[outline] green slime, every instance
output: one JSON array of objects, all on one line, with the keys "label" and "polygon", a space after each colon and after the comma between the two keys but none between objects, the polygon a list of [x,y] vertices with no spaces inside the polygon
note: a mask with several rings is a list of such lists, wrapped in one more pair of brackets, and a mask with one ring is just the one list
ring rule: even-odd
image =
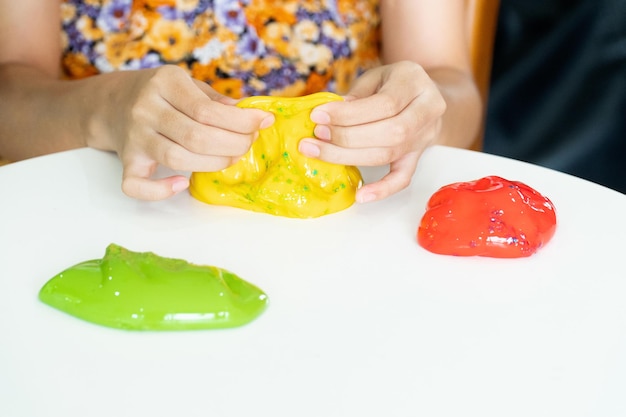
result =
[{"label": "green slime", "polygon": [[232,273],[217,267],[193,265],[184,260],[160,257],[150,252],[140,253],[131,251],[112,243],[107,247],[105,256],[101,259],[85,261],[62,272],[48,281],[39,292],[39,299],[50,306],[87,321],[109,327],[130,330],[180,330],[225,328],[241,326],[257,318],[266,309],[268,298],[263,291]]}]

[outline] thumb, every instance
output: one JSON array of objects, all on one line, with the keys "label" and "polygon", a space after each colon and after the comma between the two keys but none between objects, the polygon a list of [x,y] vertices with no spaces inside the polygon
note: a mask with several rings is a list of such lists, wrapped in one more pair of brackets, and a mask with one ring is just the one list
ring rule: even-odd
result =
[{"label": "thumb", "polygon": [[123,192],[130,197],[142,200],[154,201],[168,198],[188,188],[189,186],[189,179],[182,175],[176,175],[159,179],[150,179],[158,164],[154,161],[149,161],[141,162],[133,161],[132,163],[124,164],[123,170],[122,187]]}]

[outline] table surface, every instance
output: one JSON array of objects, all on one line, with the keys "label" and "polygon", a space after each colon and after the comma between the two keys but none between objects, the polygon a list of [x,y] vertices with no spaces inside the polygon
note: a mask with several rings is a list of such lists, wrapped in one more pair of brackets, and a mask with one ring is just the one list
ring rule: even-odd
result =
[{"label": "table surface", "polygon": [[[0,415],[9,417],[58,416],[417,416],[626,416],[626,274],[623,269],[626,196],[595,184],[537,166],[472,151],[437,146],[426,150],[410,187],[384,201],[351,207],[339,213],[310,220],[289,219],[231,208],[206,205],[183,193],[163,202],[137,201],[124,196],[120,189],[121,165],[113,154],[88,149],[66,152],[0,167]],[[104,328],[74,318],[38,302],[37,293],[48,279],[75,263],[102,257],[108,243],[227,269],[266,290],[271,305],[256,321],[237,329],[181,332],[134,332]],[[557,208],[558,226],[553,240],[534,256],[522,259],[461,258],[431,254],[416,244],[415,234],[428,197],[442,185],[479,178],[490,174],[524,182],[550,198]],[[362,169],[367,182],[384,175],[384,169]]]}]

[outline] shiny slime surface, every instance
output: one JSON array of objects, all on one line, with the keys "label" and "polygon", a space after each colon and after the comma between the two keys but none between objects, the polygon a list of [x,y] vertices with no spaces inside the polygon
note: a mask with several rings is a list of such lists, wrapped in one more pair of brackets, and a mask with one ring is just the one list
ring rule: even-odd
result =
[{"label": "shiny slime surface", "polygon": [[530,256],[549,241],[555,232],[557,222],[555,208],[551,201],[532,188],[520,182],[507,180],[497,176],[489,176],[473,181],[450,184],[439,189],[428,201],[426,211],[422,218],[417,234],[419,245],[434,253],[460,256],[480,256],[502,258],[513,258]]},{"label": "shiny slime surface", "polygon": [[212,266],[201,266],[188,263],[184,260],[160,257],[150,252],[133,252],[112,243],[107,248],[103,259],[85,261],[62,272],[51,279],[40,290],[39,297],[44,303],[81,319],[108,327],[132,330],[176,330],[224,328],[240,326],[253,320],[265,310],[269,299],[260,289],[225,270]]},{"label": "shiny slime surface", "polygon": [[343,210],[354,203],[356,190],[362,183],[362,177],[357,167],[333,164],[304,156],[298,150],[298,143],[304,137],[314,137],[314,124],[309,118],[312,108],[327,102],[342,100],[340,96],[330,93],[316,93],[305,97],[288,98],[261,96],[247,98],[239,102],[237,106],[257,108],[272,112],[275,116],[275,123],[267,129],[263,129],[247,154],[236,163],[222,171],[207,173],[194,172],[191,177],[190,193],[197,199],[210,204],[225,205],[287,217],[302,218],[313,218]]}]

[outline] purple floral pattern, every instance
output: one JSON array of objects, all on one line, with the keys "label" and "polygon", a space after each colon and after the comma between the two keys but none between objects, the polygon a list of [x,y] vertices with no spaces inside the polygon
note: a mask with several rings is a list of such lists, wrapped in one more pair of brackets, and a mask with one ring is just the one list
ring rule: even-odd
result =
[{"label": "purple floral pattern", "polygon": [[180,66],[196,78],[207,82],[220,92],[236,98],[254,95],[297,96],[319,91],[346,92],[357,75],[378,63],[378,45],[379,33],[378,0],[64,0],[61,5],[62,16],[63,68],[68,78],[80,78],[104,72],[150,68],[167,64]]}]

